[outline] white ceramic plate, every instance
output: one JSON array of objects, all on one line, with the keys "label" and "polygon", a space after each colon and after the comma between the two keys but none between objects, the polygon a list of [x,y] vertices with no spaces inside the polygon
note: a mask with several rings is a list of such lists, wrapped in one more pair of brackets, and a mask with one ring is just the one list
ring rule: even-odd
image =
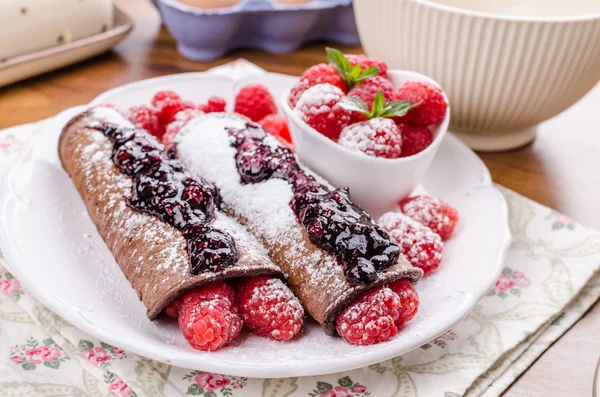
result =
[{"label": "white ceramic plate", "polygon": [[[437,273],[416,285],[421,298],[421,307],[417,317],[390,342],[368,347],[355,347],[344,342],[340,337],[327,337],[316,323],[308,320],[301,338],[288,343],[279,343],[245,333],[237,345],[211,353],[198,352],[188,347],[175,322],[167,320],[152,322],[145,317],[146,310],[121,272],[93,225],[77,192],[61,166],[57,154],[57,142],[62,126],[82,108],[73,108],[46,123],[4,178],[0,190],[0,243],[15,275],[41,302],[80,329],[102,340],[143,356],[178,366],[240,376],[257,377],[305,376],[338,372],[373,364],[412,350],[440,335],[464,317],[493,284],[499,274],[510,238],[507,221],[507,209],[503,197],[492,185],[488,171],[475,154],[451,135],[445,138],[423,182],[426,191],[451,203],[460,210],[461,220],[455,234],[445,247],[443,263]],[[139,82],[107,92],[93,102],[110,102],[123,106],[147,102],[158,89],[174,89],[187,99],[199,101],[215,94],[222,95],[231,103],[237,86],[253,81],[267,85],[277,99],[295,81],[291,77],[269,74],[248,77],[239,82],[226,77],[197,73],[171,76]]]}]

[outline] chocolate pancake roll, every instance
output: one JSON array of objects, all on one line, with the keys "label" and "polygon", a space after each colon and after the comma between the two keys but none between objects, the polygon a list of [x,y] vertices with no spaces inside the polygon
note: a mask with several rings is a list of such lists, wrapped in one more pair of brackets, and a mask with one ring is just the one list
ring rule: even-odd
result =
[{"label": "chocolate pancake roll", "polygon": [[373,288],[404,278],[416,283],[423,271],[410,265],[383,229],[373,223],[369,215],[352,201],[347,188],[335,189],[309,170],[299,165],[291,151],[280,144],[274,137],[267,135],[259,125],[242,116],[222,113],[213,113],[201,116],[189,122],[176,137],[172,152],[191,175],[201,175],[217,187],[222,198],[224,211],[233,216],[264,244],[273,260],[289,276],[289,285],[310,315],[322,325],[327,334],[334,335],[336,317],[362,293]]},{"label": "chocolate pancake roll", "polygon": [[222,212],[218,206],[218,195],[213,185],[199,177],[193,178],[184,173],[179,162],[167,157],[163,146],[144,130],[136,128],[118,112],[107,107],[96,107],[73,118],[63,129],[58,148],[61,161],[84,202],[91,218],[122,271],[146,307],[148,318],[153,319],[171,302],[186,292],[217,280],[252,275],[266,275],[283,276],[281,269],[272,263],[264,247],[237,222]]}]

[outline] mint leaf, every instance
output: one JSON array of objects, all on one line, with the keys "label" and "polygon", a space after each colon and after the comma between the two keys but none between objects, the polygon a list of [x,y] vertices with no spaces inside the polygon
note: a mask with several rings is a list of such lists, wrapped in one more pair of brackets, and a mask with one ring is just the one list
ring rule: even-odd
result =
[{"label": "mint leaf", "polygon": [[386,104],[383,110],[382,117],[400,117],[406,115],[407,112],[416,106],[408,101],[403,100],[401,101],[393,101]]},{"label": "mint leaf", "polygon": [[366,103],[357,97],[344,97],[337,105],[346,110],[351,111],[355,111],[359,112],[368,116],[370,115],[369,109]]},{"label": "mint leaf", "polygon": [[358,82],[363,81],[369,78],[377,76],[379,73],[379,68],[375,66],[372,66],[362,71],[358,77],[356,79],[357,84]]},{"label": "mint leaf", "polygon": [[385,101],[385,97],[384,97],[382,92],[378,91],[374,98],[371,110],[371,116],[374,117],[380,117],[385,112],[384,109],[386,105]]},{"label": "mint leaf", "polygon": [[351,76],[354,80],[358,79],[361,75],[361,66],[358,64],[354,66],[351,72]]},{"label": "mint leaf", "polygon": [[327,47],[326,50],[329,63],[333,65],[337,70],[341,77],[345,79],[351,74],[353,68],[349,61],[345,57],[343,53],[338,50],[333,48]]}]

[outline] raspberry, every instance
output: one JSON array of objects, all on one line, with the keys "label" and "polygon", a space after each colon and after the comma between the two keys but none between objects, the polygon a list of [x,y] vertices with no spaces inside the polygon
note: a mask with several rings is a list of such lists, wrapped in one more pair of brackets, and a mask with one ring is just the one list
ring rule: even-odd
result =
[{"label": "raspberry", "polygon": [[129,109],[127,113],[127,117],[136,127],[145,129],[151,134],[160,139],[164,132],[163,127],[162,127],[157,114],[153,109],[145,105],[135,106]]},{"label": "raspberry", "polygon": [[376,76],[371,78],[370,78],[359,84],[349,91],[347,95],[357,97],[362,100],[371,108],[374,99],[377,92],[381,91],[387,103],[388,102],[394,99],[394,88],[391,82],[385,78],[380,76]]},{"label": "raspberry", "polygon": [[295,336],[302,327],[304,311],[299,301],[288,287],[279,279],[266,276],[255,276],[242,279],[237,289],[237,299],[239,311],[245,325],[253,332],[258,335],[268,337],[277,340],[289,340]]},{"label": "raspberry", "polygon": [[397,125],[403,139],[402,152],[401,157],[406,157],[414,155],[426,149],[433,141],[433,136],[430,130],[426,127],[402,123],[398,123]]},{"label": "raspberry", "polygon": [[401,210],[404,214],[418,222],[428,227],[440,236],[445,241],[451,236],[459,220],[459,213],[456,209],[441,200],[427,196],[417,196],[404,199],[400,203]]},{"label": "raspberry", "polygon": [[213,96],[208,99],[207,104],[199,105],[199,109],[205,113],[224,112],[226,107],[226,101],[223,97]]},{"label": "raspberry", "polygon": [[354,151],[359,151],[371,156],[387,158],[391,159],[400,157],[402,148],[402,137],[395,123],[390,119],[378,117],[364,122],[353,124],[348,126],[343,129],[338,142],[340,145]]},{"label": "raspberry", "polygon": [[346,59],[347,59],[353,67],[357,64],[360,64],[362,70],[374,66],[378,67],[379,71],[378,75],[387,79],[388,77],[388,65],[383,61],[371,58],[363,54],[345,54]]},{"label": "raspberry", "polygon": [[345,95],[343,91],[339,88],[330,84],[318,84],[306,90],[302,95],[296,106],[295,111],[303,121],[316,130],[327,137],[335,141],[337,140],[343,128],[350,124],[352,120],[351,112],[344,109],[336,105]]},{"label": "raspberry", "polygon": [[262,126],[264,130],[275,137],[279,137],[288,142],[292,142],[290,133],[286,118],[276,114],[268,115],[259,122]]},{"label": "raspberry", "polygon": [[276,114],[278,110],[274,100],[267,88],[259,84],[254,85],[248,85],[242,88],[235,98],[234,112],[245,116],[256,122],[271,114]]},{"label": "raspberry", "polygon": [[173,121],[169,123],[166,129],[165,133],[162,138],[162,142],[165,147],[168,148],[170,147],[175,137],[179,132],[189,121],[198,116],[199,116],[205,113],[195,108],[191,108],[180,111],[176,114]]},{"label": "raspberry", "polygon": [[399,296],[401,304],[399,311],[399,317],[394,323],[399,327],[411,320],[416,314],[418,310],[420,301],[418,294],[412,284],[407,279],[401,279],[389,284],[389,288]]},{"label": "raspberry", "polygon": [[291,90],[289,100],[291,108],[294,109],[303,93],[309,88],[319,84],[323,84],[327,83],[337,87],[345,93],[348,92],[347,85],[345,81],[339,74],[334,66],[329,64],[322,63],[313,66],[306,70]]},{"label": "raspberry", "polygon": [[386,286],[381,286],[365,292],[361,295],[336,318],[336,328],[338,333],[348,342],[354,345],[370,345],[386,341],[397,334],[397,327],[395,323],[399,319],[401,304],[400,297]]},{"label": "raspberry", "polygon": [[414,104],[420,102],[420,105],[410,110],[402,119],[402,121],[423,126],[427,126],[440,123],[445,117],[448,104],[444,98],[442,89],[432,84],[423,82],[414,81],[404,83],[398,90],[395,95],[395,100],[406,100]]},{"label": "raspberry", "polygon": [[223,281],[218,281],[187,293],[180,301],[179,320],[179,326],[184,336],[193,348],[206,351],[214,351],[231,343],[239,334],[243,325],[242,321],[237,312],[235,301],[234,290]]},{"label": "raspberry", "polygon": [[179,301],[177,298],[176,300],[172,302],[165,307],[164,311],[166,315],[173,318],[177,318],[179,315]]},{"label": "raspberry", "polygon": [[164,91],[160,91],[155,94],[151,100],[151,105],[157,109],[162,109],[167,103],[174,102],[181,102],[181,98],[178,94],[173,91],[166,90]]},{"label": "raspberry", "polygon": [[190,109],[194,109],[195,105],[191,102],[187,101],[181,101],[177,102],[171,101],[173,102],[166,103],[159,111],[158,116],[161,123],[165,128],[169,124],[175,120],[175,115],[179,113],[184,110]]},{"label": "raspberry", "polygon": [[442,258],[443,242],[439,235],[428,228],[402,213],[388,212],[379,219],[378,224],[389,234],[390,238],[400,246],[402,253],[412,265],[423,270],[426,276],[438,268]]}]

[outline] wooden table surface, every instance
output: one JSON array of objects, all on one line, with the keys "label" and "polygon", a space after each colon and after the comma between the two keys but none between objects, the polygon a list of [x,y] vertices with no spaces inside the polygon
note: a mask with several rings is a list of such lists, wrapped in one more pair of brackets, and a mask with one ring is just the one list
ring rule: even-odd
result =
[{"label": "wooden table surface", "polygon": [[[134,19],[136,26],[132,34],[113,51],[70,67],[0,89],[0,129],[49,117],[67,108],[86,103],[105,90],[130,82],[151,77],[182,72],[199,71],[242,57],[270,71],[298,75],[309,66],[325,60],[323,43],[308,45],[290,54],[274,55],[252,50],[238,51],[214,62],[193,62],[182,57],[176,51],[173,39],[160,25],[158,15],[147,0],[120,0],[119,4]],[[538,137],[532,145],[508,152],[479,154],[491,172],[494,181],[541,203],[555,208],[588,225],[600,227],[600,185],[597,181],[600,170],[600,85],[597,85],[584,99],[559,116],[541,125]],[[546,352],[504,395],[511,397],[563,396],[568,397],[591,396],[594,370],[600,352],[600,340],[597,336],[600,328],[600,305],[596,304],[594,308]],[[360,47],[340,49],[349,52],[361,52]]]}]

